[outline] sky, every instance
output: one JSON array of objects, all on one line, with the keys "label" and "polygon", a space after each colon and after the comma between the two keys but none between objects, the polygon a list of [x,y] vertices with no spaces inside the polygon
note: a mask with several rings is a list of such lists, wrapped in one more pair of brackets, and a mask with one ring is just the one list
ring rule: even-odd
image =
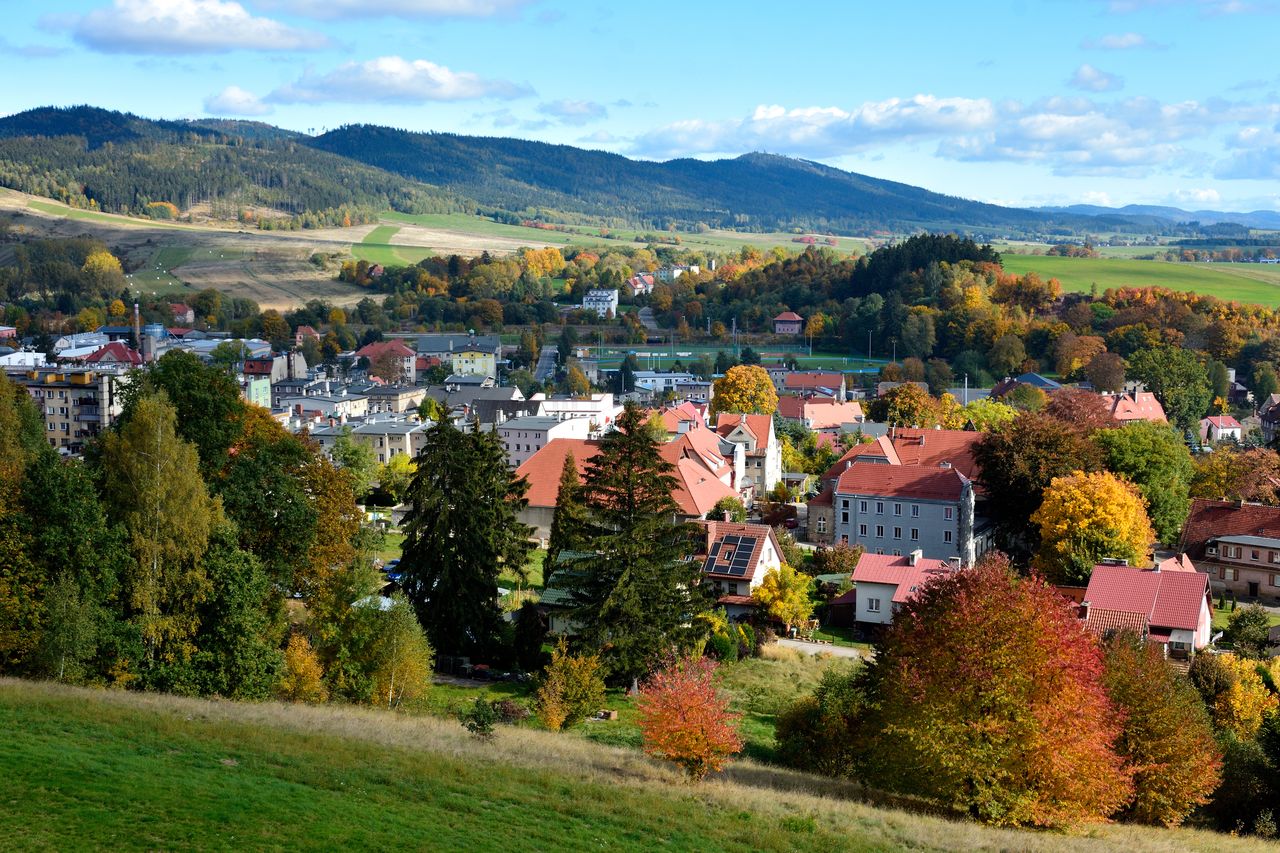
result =
[{"label": "sky", "polygon": [[5,26],[0,32],[0,115],[48,105],[89,104],[155,118],[238,117],[316,134],[349,123],[372,123],[413,130],[516,137],[595,148],[643,159],[718,158],[758,151],[789,155],[962,197],[1016,206],[1138,203],[1220,210],[1280,210],[1280,63],[1275,62],[1280,0],[987,0],[972,2],[665,0],[601,3],[564,0],[16,0],[0,0]]}]

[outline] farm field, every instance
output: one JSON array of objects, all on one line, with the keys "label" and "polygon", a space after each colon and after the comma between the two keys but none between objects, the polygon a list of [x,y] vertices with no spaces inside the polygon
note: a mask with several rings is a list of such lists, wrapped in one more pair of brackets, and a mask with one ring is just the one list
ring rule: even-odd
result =
[{"label": "farm field", "polygon": [[[1098,291],[1124,286],[1143,287],[1157,286],[1215,296],[1219,299],[1265,305],[1271,307],[1280,306],[1280,275],[1273,283],[1246,275],[1241,268],[1259,265],[1196,264],[1114,259],[1074,258],[1006,254],[1001,256],[1006,270],[1018,274],[1034,271],[1045,278],[1059,278],[1065,291],[1089,292],[1096,283]],[[1260,268],[1248,271],[1259,275],[1271,272]]]},{"label": "farm field", "polygon": [[0,823],[8,848],[29,850],[282,849],[599,850],[900,850],[1013,849],[1031,851],[1254,850],[1253,842],[1205,832],[1099,825],[1067,834],[1017,832],[865,805],[857,785],[798,774],[745,760],[697,788],[634,749],[603,746],[579,737],[501,726],[491,742],[477,742],[453,720],[413,717],[368,709],[206,701],[129,692],[81,690],[51,684],[0,680],[0,770],[7,782]]},{"label": "farm field", "polygon": [[415,264],[434,253],[429,248],[397,244],[391,241],[402,228],[395,226],[379,225],[369,232],[361,242],[352,244],[351,253],[356,259],[389,266],[403,266]]}]

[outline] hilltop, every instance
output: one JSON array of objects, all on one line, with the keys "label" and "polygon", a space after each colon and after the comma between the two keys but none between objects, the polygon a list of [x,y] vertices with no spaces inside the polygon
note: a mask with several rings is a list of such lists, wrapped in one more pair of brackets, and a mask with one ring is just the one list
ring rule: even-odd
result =
[{"label": "hilltop", "polygon": [[0,751],[8,808],[0,811],[0,828],[10,845],[29,850],[111,846],[118,849],[284,849],[385,848],[493,850],[528,849],[915,850],[1247,850],[1257,846],[1247,841],[1199,831],[1102,826],[1067,835],[1000,830],[858,803],[856,786],[742,761],[714,781],[690,788],[672,769],[655,764],[634,750],[600,746],[576,736],[502,727],[492,743],[477,743],[452,720],[398,715],[366,709],[210,701],[0,679],[0,723],[8,734]]}]

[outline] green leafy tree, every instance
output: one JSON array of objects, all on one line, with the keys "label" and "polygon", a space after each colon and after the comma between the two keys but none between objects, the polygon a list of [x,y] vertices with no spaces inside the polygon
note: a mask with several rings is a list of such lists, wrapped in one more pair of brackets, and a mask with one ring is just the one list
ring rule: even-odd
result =
[{"label": "green leafy tree", "polygon": [[659,445],[644,427],[644,412],[630,403],[616,422],[617,428],[602,439],[599,453],[589,462],[584,481],[586,501],[590,509],[588,532],[591,555],[571,562],[567,578],[574,605],[572,616],[587,647],[600,650],[610,675],[634,683],[672,649],[691,650],[700,637],[695,618],[709,608],[709,597],[703,585],[700,566],[687,559],[693,548],[696,532],[692,525],[674,522],[680,511],[672,496],[675,484],[670,465],[661,455]]},{"label": "green leafy tree", "polygon": [[497,591],[499,574],[505,571],[523,572],[530,547],[530,528],[518,521],[518,513],[526,505],[527,480],[515,480],[496,433],[479,432],[463,433],[445,421],[431,428],[425,446],[415,461],[417,468],[409,493],[412,509],[404,520],[403,590],[418,614],[432,647],[448,654],[491,650],[501,623]]},{"label": "green leafy tree", "polygon": [[1197,430],[1200,418],[1206,413],[1212,400],[1208,375],[1204,365],[1194,351],[1178,347],[1166,346],[1141,350],[1130,356],[1128,376],[1144,384],[1160,401],[1170,421],[1183,430]]},{"label": "green leafy tree", "polygon": [[1251,604],[1236,608],[1229,616],[1223,639],[1230,643],[1236,654],[1243,657],[1259,660],[1266,658],[1269,644],[1270,614],[1265,608],[1257,604]]},{"label": "green leafy tree", "polygon": [[364,443],[354,440],[351,427],[344,427],[335,440],[330,455],[334,462],[350,476],[353,488],[358,497],[362,497],[368,493],[371,488],[377,473],[378,466],[372,449]]},{"label": "green leafy tree", "polygon": [[40,638],[39,656],[44,673],[58,681],[80,681],[84,674],[84,664],[96,651],[97,617],[92,603],[85,600],[78,585],[70,572],[63,572],[48,586],[44,598],[44,630]]},{"label": "green leafy tree", "polygon": [[403,596],[395,595],[389,608],[378,613],[370,666],[375,689],[371,700],[372,704],[390,709],[418,700],[429,689],[434,654],[410,603]]},{"label": "green leafy tree", "polygon": [[726,497],[719,500],[707,516],[708,519],[738,523],[745,523],[747,516],[746,508],[741,500],[735,497]]},{"label": "green leafy tree", "polygon": [[406,454],[394,454],[385,465],[381,466],[378,477],[381,488],[396,504],[402,503],[407,494],[416,469],[410,456]]},{"label": "green leafy tree", "polygon": [[1119,429],[1100,430],[1093,434],[1092,440],[1102,448],[1104,467],[1135,484],[1146,502],[1150,519],[1159,541],[1169,543],[1176,541],[1189,511],[1189,489],[1195,470],[1189,451],[1177,432],[1165,424],[1137,421]]}]

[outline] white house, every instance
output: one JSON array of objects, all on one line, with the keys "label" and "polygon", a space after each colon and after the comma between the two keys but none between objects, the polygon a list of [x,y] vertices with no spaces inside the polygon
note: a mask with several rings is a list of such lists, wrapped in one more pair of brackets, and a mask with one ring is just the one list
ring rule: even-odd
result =
[{"label": "white house", "polygon": [[704,578],[729,618],[747,614],[755,609],[751,596],[753,590],[760,586],[769,570],[778,570],[781,564],[781,550],[772,528],[766,525],[708,521],[698,521],[705,533],[703,545],[696,558],[702,561]]},{"label": "white house", "polygon": [[594,289],[589,291],[584,295],[582,305],[583,309],[593,311],[600,317],[616,316],[619,303],[619,292],[615,289]]},{"label": "white house", "polygon": [[585,418],[589,420],[589,433],[592,439],[610,430],[617,417],[621,414],[623,407],[615,403],[613,393],[601,393],[578,397],[566,395],[547,395],[540,391],[530,398],[529,403],[541,403],[543,415],[561,420],[568,420],[574,418]]},{"label": "white house", "polygon": [[508,462],[512,468],[517,468],[555,438],[586,439],[590,437],[590,418],[577,418],[563,419],[547,416],[525,416],[506,420],[495,428],[506,449]]},{"label": "white house", "polygon": [[924,558],[918,549],[902,556],[866,553],[861,556],[852,576],[855,587],[855,620],[858,624],[880,626],[889,624],[898,608],[910,599],[930,580],[958,570],[958,565],[942,560]]},{"label": "white house", "polygon": [[1243,427],[1235,418],[1229,415],[1204,417],[1200,423],[1200,430],[1201,438],[1212,443],[1228,440],[1241,441],[1243,437]]},{"label": "white house", "polygon": [[743,445],[746,465],[745,475],[753,487],[755,497],[759,498],[769,492],[782,478],[781,447],[774,430],[774,421],[771,415],[734,414],[722,413],[717,418],[716,431],[726,442]]}]

